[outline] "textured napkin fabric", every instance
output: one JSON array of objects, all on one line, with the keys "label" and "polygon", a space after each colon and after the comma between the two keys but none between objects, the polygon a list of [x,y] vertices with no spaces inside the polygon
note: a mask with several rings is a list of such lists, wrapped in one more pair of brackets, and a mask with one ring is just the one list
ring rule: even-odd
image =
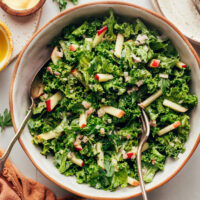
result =
[{"label": "textured napkin fabric", "polygon": [[[1,175],[0,176],[0,200],[54,200],[56,199],[54,195],[48,188],[37,182],[22,175],[16,167],[8,160],[7,160]],[[0,158],[3,154],[3,150],[0,149]]]},{"label": "textured napkin fabric", "polygon": [[[1,175],[0,173],[0,200],[56,200],[56,199],[53,193],[48,188],[41,184],[33,180],[26,177],[20,173],[20,172],[8,159],[5,164],[5,165]],[[83,198],[72,195],[67,196],[62,198],[58,198],[57,200],[84,200]],[[2,157],[3,153],[3,149],[0,149],[0,157]]]}]

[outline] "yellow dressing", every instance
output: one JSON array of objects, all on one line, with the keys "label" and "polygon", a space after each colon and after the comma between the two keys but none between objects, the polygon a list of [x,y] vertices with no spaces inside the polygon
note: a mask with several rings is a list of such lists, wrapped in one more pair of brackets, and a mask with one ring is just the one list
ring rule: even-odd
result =
[{"label": "yellow dressing", "polygon": [[5,35],[0,29],[0,63],[3,61],[7,54],[8,48],[8,43],[6,39]]},{"label": "yellow dressing", "polygon": [[3,0],[3,3],[8,4],[6,5],[13,9],[17,10],[21,10],[30,9],[34,7],[39,1],[40,0]]}]

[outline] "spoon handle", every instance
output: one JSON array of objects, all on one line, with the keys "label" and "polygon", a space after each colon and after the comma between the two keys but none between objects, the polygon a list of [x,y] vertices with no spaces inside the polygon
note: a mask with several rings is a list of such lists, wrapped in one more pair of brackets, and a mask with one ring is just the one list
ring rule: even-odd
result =
[{"label": "spoon handle", "polygon": [[140,186],[142,194],[143,200],[148,200],[148,199],[145,188],[144,179],[143,181],[142,167],[141,156],[142,148],[144,144],[147,140],[150,134],[150,129],[149,120],[147,115],[145,111],[142,108],[141,112],[142,112],[141,118],[142,124],[142,134],[138,149],[137,156],[138,173],[139,176]]},{"label": "spoon handle", "polygon": [[140,182],[140,186],[142,194],[143,200],[148,200],[147,194],[146,193],[145,186],[142,173],[142,169],[141,158],[141,153],[142,147],[144,143],[140,143],[139,147],[138,148],[137,157],[138,169],[138,173]]},{"label": "spoon handle", "polygon": [[14,145],[20,136],[23,131],[25,126],[29,119],[32,113],[32,109],[31,107],[27,114],[22,123],[19,129],[10,143],[7,149],[4,154],[0,159],[0,175],[2,171],[5,163]]}]

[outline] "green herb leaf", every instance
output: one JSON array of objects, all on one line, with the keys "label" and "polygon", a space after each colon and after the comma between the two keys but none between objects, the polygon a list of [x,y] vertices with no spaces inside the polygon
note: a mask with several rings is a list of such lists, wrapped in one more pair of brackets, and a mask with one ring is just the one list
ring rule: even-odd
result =
[{"label": "green herb leaf", "polygon": [[5,127],[13,126],[12,125],[11,116],[9,111],[7,110],[9,109],[5,109],[3,115],[0,114],[0,123],[1,133],[3,131]]},{"label": "green herb leaf", "polygon": [[[59,5],[60,11],[66,8],[67,3],[67,0],[53,0],[56,1]],[[68,0],[68,1],[74,3],[72,4],[77,4],[78,2],[78,0]]]}]

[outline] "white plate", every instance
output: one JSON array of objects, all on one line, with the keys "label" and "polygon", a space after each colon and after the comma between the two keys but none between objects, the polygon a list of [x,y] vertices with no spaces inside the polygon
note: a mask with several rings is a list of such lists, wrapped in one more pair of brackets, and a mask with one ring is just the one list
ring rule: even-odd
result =
[{"label": "white plate", "polygon": [[196,44],[200,44],[200,15],[192,2],[192,0],[152,0],[152,4],[153,4],[157,12],[158,12],[163,15],[175,25],[184,35],[190,39],[190,41]]}]

